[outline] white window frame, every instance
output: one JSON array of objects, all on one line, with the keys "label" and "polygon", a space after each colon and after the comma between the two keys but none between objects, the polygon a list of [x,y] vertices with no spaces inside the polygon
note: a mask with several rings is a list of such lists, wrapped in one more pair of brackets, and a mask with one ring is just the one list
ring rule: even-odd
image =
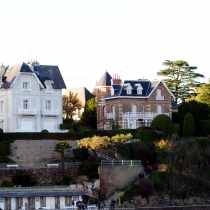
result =
[{"label": "white window frame", "polygon": [[23,99],[22,104],[23,110],[29,110],[30,108],[30,101],[27,99]]},{"label": "white window frame", "polygon": [[129,86],[127,86],[126,91],[127,95],[131,95],[132,93],[132,88],[129,84]]},{"label": "white window frame", "polygon": [[23,81],[22,84],[22,91],[31,91],[31,88],[30,81]]},{"label": "white window frame", "polygon": [[52,101],[50,100],[46,100],[45,103],[45,109],[47,110],[51,110],[52,108]]},{"label": "white window frame", "polygon": [[157,88],[156,94],[157,92],[156,96],[156,100],[164,100],[164,96],[162,96],[162,89],[161,88]]},{"label": "white window frame", "polygon": [[54,82],[50,81],[45,81],[45,87],[46,85],[45,93],[53,93],[53,89],[52,84]]},{"label": "white window frame", "polygon": [[111,87],[111,95],[114,95],[114,89],[115,88]]}]

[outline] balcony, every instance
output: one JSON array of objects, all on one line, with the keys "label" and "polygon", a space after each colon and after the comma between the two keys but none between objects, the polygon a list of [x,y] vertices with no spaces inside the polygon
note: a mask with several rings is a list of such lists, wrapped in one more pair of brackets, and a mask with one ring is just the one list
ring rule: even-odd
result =
[{"label": "balcony", "polygon": [[45,116],[58,116],[59,114],[59,109],[42,109],[41,112],[42,115]]},{"label": "balcony", "polygon": [[106,113],[106,118],[109,119],[115,119],[116,118],[116,114],[111,112],[112,113]]},{"label": "balcony", "polygon": [[146,112],[126,112],[122,114],[122,118],[125,119],[135,119],[139,120],[137,119],[149,120],[153,119],[155,117],[160,114],[164,114],[168,116],[169,116],[169,113],[162,113]]},{"label": "balcony", "polygon": [[37,113],[37,109],[18,109],[18,115],[36,115]]}]

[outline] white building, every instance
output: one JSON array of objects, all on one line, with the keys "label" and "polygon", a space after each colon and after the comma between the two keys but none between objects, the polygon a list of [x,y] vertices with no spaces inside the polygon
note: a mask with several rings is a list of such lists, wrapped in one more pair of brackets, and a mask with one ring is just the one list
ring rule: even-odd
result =
[{"label": "white building", "polygon": [[60,125],[63,121],[62,114],[62,89],[65,89],[66,87],[58,66],[52,66],[40,65],[30,66],[25,63],[21,63],[10,67],[1,67],[0,76],[0,127],[6,132],[39,132],[44,129],[46,129],[51,132],[59,131]]}]

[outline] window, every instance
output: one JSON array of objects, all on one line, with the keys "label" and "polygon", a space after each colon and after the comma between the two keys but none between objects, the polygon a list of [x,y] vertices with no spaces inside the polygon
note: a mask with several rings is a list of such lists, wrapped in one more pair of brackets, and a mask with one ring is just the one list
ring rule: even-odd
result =
[{"label": "window", "polygon": [[23,82],[22,85],[22,91],[30,91],[30,82]]},{"label": "window", "polygon": [[1,106],[0,108],[1,112],[4,112],[4,101],[1,101],[0,107]]},{"label": "window", "polygon": [[127,90],[127,94],[129,94],[130,96],[131,92],[131,89],[128,88]]},{"label": "window", "polygon": [[157,97],[161,97],[161,89],[157,89]]},{"label": "window", "polygon": [[164,96],[162,96],[162,90],[161,89],[157,89],[156,101],[157,100],[164,100]]},{"label": "window", "polygon": [[45,81],[45,85],[46,89],[45,88],[45,93],[52,93],[53,92],[52,85],[53,82],[51,81]]},{"label": "window", "polygon": [[46,108],[45,106],[46,110],[50,110],[51,108],[51,102],[52,101],[48,100],[46,102]]},{"label": "window", "polygon": [[23,100],[23,109],[29,109],[29,104],[28,100]]}]

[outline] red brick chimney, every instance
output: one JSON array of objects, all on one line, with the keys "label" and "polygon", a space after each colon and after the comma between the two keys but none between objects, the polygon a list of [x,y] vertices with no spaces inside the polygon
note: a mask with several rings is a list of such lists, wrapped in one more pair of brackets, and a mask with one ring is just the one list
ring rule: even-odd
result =
[{"label": "red brick chimney", "polygon": [[116,84],[121,84],[121,81],[123,80],[121,80],[119,75],[118,74],[114,74],[111,80],[111,85]]}]

